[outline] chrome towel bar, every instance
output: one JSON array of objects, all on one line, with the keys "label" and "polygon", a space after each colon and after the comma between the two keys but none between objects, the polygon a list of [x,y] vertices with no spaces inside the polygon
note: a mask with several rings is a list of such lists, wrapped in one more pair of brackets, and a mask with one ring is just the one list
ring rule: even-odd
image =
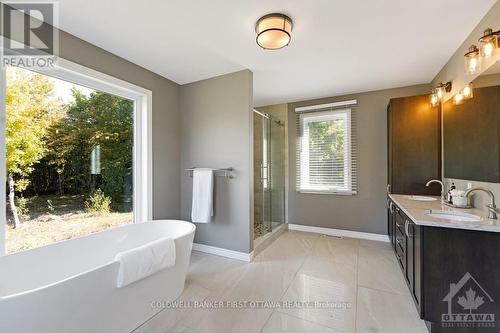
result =
[{"label": "chrome towel bar", "polygon": [[[227,167],[229,168],[213,169],[214,173],[215,176],[219,176],[224,177],[231,179],[232,179],[235,177],[230,173],[234,171],[234,168],[232,167]],[[192,177],[192,174],[196,167],[194,167],[185,169],[184,170],[189,172],[190,173],[190,177]]]}]

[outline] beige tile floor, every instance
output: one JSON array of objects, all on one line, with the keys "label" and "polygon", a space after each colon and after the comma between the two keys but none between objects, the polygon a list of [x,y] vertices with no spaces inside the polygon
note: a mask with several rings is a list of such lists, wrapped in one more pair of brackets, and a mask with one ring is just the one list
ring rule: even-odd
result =
[{"label": "beige tile floor", "polygon": [[136,330],[134,333],[200,332],[338,332],[427,333],[424,322],[420,320],[389,244],[348,238],[340,239],[314,234],[290,231],[286,231],[250,263],[243,262],[193,251],[185,288],[180,301],[270,301],[293,302],[338,302],[340,308],[318,308],[310,307],[223,309],[165,309]]}]

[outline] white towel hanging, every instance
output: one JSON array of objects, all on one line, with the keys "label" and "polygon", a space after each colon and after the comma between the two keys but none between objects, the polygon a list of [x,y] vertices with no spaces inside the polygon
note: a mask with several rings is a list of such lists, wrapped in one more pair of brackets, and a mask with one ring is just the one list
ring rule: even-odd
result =
[{"label": "white towel hanging", "polygon": [[195,168],[193,171],[193,188],[192,211],[192,222],[197,223],[209,223],[213,214],[213,192],[214,174],[213,169],[205,168]]}]

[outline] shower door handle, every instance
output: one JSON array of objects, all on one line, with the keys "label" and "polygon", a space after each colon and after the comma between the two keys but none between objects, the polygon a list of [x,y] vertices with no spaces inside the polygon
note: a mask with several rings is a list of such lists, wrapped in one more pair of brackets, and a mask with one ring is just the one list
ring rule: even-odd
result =
[{"label": "shower door handle", "polygon": [[263,184],[264,184],[264,164],[261,163],[260,166],[260,183]]}]

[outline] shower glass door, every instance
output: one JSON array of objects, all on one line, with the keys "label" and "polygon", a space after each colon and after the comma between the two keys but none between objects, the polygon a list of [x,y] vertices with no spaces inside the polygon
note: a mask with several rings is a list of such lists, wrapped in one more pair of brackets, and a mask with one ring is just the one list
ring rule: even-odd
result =
[{"label": "shower glass door", "polygon": [[268,171],[270,182],[268,189],[269,195],[268,205],[270,206],[269,213],[269,231],[271,231],[275,228],[284,223],[285,215],[285,176],[284,172],[285,168],[285,156],[284,133],[284,127],[282,123],[273,119],[269,119],[270,127],[270,139],[268,143],[269,151],[269,171]]},{"label": "shower glass door", "polygon": [[284,125],[270,116],[256,113],[254,116],[254,159],[255,176],[254,189],[254,238],[258,238],[270,232],[275,228],[284,223],[285,215],[285,138]]}]

